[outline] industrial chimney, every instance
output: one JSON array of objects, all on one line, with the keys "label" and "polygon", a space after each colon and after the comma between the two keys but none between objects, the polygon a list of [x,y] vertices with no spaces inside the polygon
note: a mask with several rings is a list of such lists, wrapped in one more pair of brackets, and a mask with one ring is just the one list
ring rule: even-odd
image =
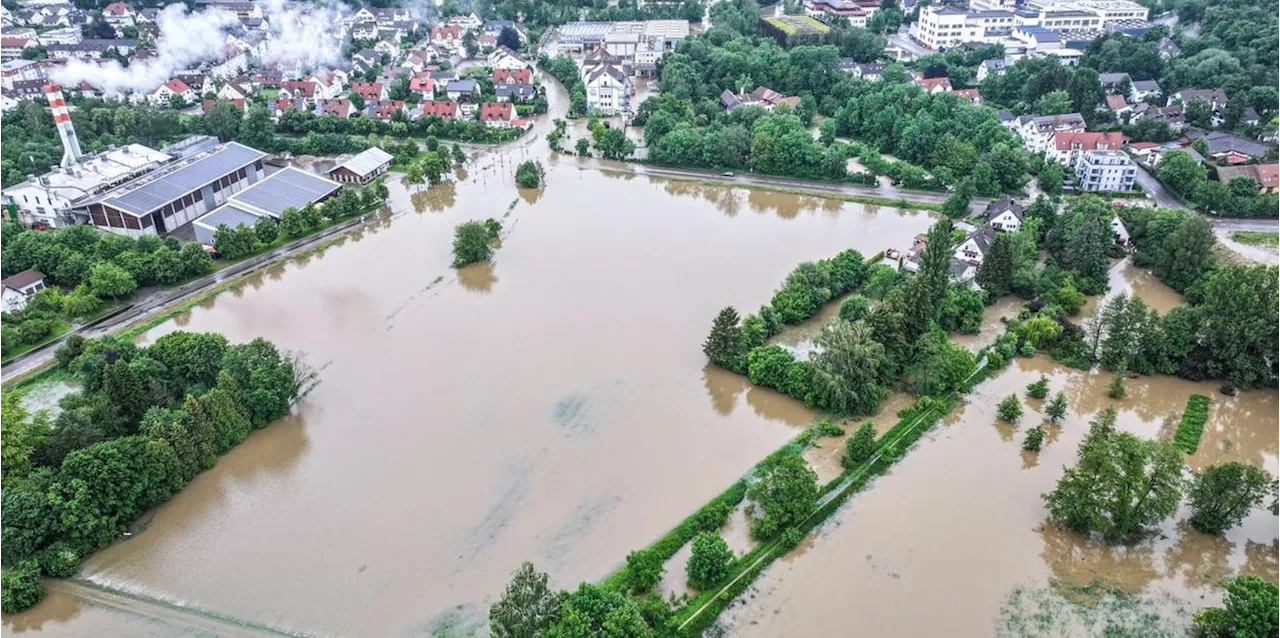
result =
[{"label": "industrial chimney", "polygon": [[63,95],[59,86],[53,83],[45,85],[45,92],[64,150],[64,154],[61,161],[61,166],[65,167],[73,165],[80,161],[82,153]]}]

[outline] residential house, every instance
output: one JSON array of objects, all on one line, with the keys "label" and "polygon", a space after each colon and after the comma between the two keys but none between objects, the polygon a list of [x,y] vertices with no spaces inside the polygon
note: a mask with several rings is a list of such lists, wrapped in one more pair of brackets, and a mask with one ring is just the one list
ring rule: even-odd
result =
[{"label": "residential house", "polygon": [[372,49],[364,49],[352,55],[352,66],[360,73],[367,73],[368,71],[381,64],[382,59],[382,55]]},{"label": "residential house", "polygon": [[1083,117],[1078,113],[1045,116],[1029,115],[1020,116],[1004,124],[1021,138],[1025,147],[1032,153],[1042,155],[1048,152],[1053,146],[1054,134],[1062,132],[1084,132],[1086,127]]},{"label": "residential house", "polygon": [[1170,96],[1170,104],[1180,104],[1185,105],[1197,99],[1207,101],[1215,113],[1219,113],[1226,108],[1228,100],[1225,91],[1219,87],[1214,89],[1188,89],[1176,92]]},{"label": "residential house", "polygon": [[378,147],[372,147],[349,158],[339,164],[329,171],[328,176],[335,181],[342,183],[355,184],[366,184],[387,172],[395,157]]},{"label": "residential house", "polygon": [[17,81],[32,80],[40,81],[46,78],[45,63],[29,60],[13,60],[0,63],[0,88],[7,90],[13,89],[13,83]]},{"label": "residential house", "polygon": [[309,81],[292,80],[281,82],[277,97],[289,100],[303,99],[311,104],[316,98],[316,83]]},{"label": "residential house", "polygon": [[285,111],[293,109],[304,111],[309,109],[307,101],[301,98],[297,99],[277,98],[269,102],[270,116],[273,121],[278,121]]},{"label": "residential house", "polygon": [[351,86],[351,91],[358,94],[367,102],[373,102],[387,99],[389,90],[388,86],[384,84],[376,82],[356,82]]},{"label": "residential house", "polygon": [[497,84],[495,88],[496,99],[501,102],[522,102],[534,98],[536,94],[536,90],[533,84]]},{"label": "residential house", "polygon": [[957,246],[953,255],[954,259],[971,263],[981,264],[987,251],[995,239],[997,232],[992,226],[985,225],[971,233]]},{"label": "residential house", "polygon": [[448,27],[458,29],[461,31],[470,31],[478,29],[482,26],[483,20],[474,12],[468,14],[451,16],[447,21]]},{"label": "residential house", "polygon": [[1258,126],[1261,121],[1258,112],[1252,107],[1245,107],[1241,113],[1238,123],[1243,126]]},{"label": "residential house", "polygon": [[1158,50],[1161,57],[1167,58],[1180,56],[1182,52],[1181,47],[1169,37],[1162,37],[1158,44]]},{"label": "residential house", "polygon": [[1131,83],[1131,92],[1129,96],[1134,102],[1146,101],[1148,98],[1157,99],[1161,96],[1162,92],[1161,88],[1155,80],[1136,80]]},{"label": "residential house", "polygon": [[1171,149],[1161,144],[1154,142],[1135,142],[1128,145],[1128,150],[1132,156],[1136,158],[1139,163],[1149,167],[1155,167],[1158,162],[1163,156],[1167,152]]},{"label": "residential house", "polygon": [[339,97],[343,94],[347,79],[346,73],[340,70],[334,69],[310,75],[305,79],[315,85],[315,98],[320,99],[333,99]]},{"label": "residential house", "polygon": [[976,81],[980,83],[989,77],[1003,73],[1008,64],[1004,59],[996,58],[984,60],[979,66],[975,75]]},{"label": "residential house", "polygon": [[128,39],[87,39],[75,44],[60,44],[50,45],[46,47],[49,58],[57,60],[68,60],[73,59],[88,60],[101,58],[107,52],[113,50],[122,55],[128,55],[134,52],[138,47],[137,41]]},{"label": "residential house", "polygon": [[34,37],[4,37],[0,39],[0,61],[7,62],[21,59],[22,51],[26,48],[40,45],[38,39]]},{"label": "residential house", "polygon": [[1229,164],[1241,164],[1266,159],[1268,148],[1265,144],[1238,136],[1222,131],[1213,131],[1201,136],[1189,135],[1187,139],[1194,138],[1203,139],[1208,147],[1208,156],[1218,162]]},{"label": "residential house", "polygon": [[502,31],[506,28],[510,28],[515,31],[520,42],[525,43],[528,39],[528,35],[523,26],[508,20],[486,20],[483,26],[483,30],[486,35],[490,35],[496,38],[500,36]]},{"label": "residential house", "polygon": [[1186,127],[1184,108],[1180,105],[1174,105],[1163,107],[1154,107],[1143,103],[1133,106],[1132,121],[1147,118],[1166,121],[1174,131],[1180,131]]},{"label": "residential house", "polygon": [[332,99],[325,99],[317,101],[313,113],[318,116],[331,116],[340,119],[347,119],[357,112],[350,100],[345,98],[334,98]]},{"label": "residential house", "polygon": [[1120,93],[1121,85],[1126,83],[1131,85],[1132,81],[1131,76],[1126,73],[1100,73],[1098,75],[1101,86],[1105,93]]},{"label": "residential house", "polygon": [[1216,167],[1215,172],[1219,182],[1228,183],[1237,178],[1244,178],[1251,179],[1258,187],[1259,192],[1263,194],[1276,194],[1280,185],[1280,164],[1272,163],[1270,164],[1259,164]]},{"label": "residential house", "polygon": [[1129,139],[1122,132],[1060,132],[1054,134],[1054,145],[1053,152],[1046,155],[1046,159],[1050,159],[1067,168],[1074,169],[1079,158],[1084,152],[1098,150],[1122,150]]},{"label": "residential house", "polygon": [[492,78],[495,85],[506,84],[532,84],[532,71],[529,69],[506,69],[498,68],[493,70]]},{"label": "residential house", "polygon": [[1017,232],[1020,228],[1025,213],[1026,207],[1004,194],[1004,196],[988,205],[981,217],[987,225],[998,231],[1007,232]]},{"label": "residential house", "polygon": [[473,79],[456,79],[448,81],[446,88],[446,93],[450,100],[455,101],[472,101],[480,96],[480,89],[478,83]]},{"label": "residential house", "polygon": [[1117,94],[1108,94],[1105,99],[1105,104],[1107,109],[1120,115],[1132,112],[1133,108],[1128,102],[1125,96]]},{"label": "residential house", "polygon": [[2,309],[5,313],[19,312],[23,309],[30,298],[45,287],[44,280],[44,274],[39,271],[29,269],[17,273],[0,281]]},{"label": "residential house", "polygon": [[359,21],[352,25],[351,32],[353,39],[362,40],[374,40],[378,38],[379,34],[379,28],[375,21],[370,20],[365,21]]},{"label": "residential house", "polygon": [[949,94],[954,95],[966,101],[975,106],[982,104],[982,97],[979,89],[973,88],[968,88],[966,89],[956,89],[948,91]]},{"label": "residential house", "polygon": [[865,64],[859,64],[855,65],[852,71],[852,75],[861,79],[869,81],[879,81],[887,64],[881,63],[867,63]]},{"label": "residential house", "polygon": [[81,29],[74,27],[63,27],[50,30],[40,34],[37,37],[41,45],[47,46],[55,44],[76,44],[82,42],[84,38]]},{"label": "residential house", "polygon": [[508,102],[486,102],[481,105],[480,116],[480,120],[485,126],[493,128],[510,128],[515,117],[514,109],[512,104]]},{"label": "residential house", "polygon": [[1124,152],[1113,150],[1090,150],[1082,153],[1077,161],[1075,173],[1079,189],[1092,192],[1107,191],[1127,191],[1132,190],[1138,168],[1132,159]]},{"label": "residential house", "polygon": [[410,92],[419,96],[421,100],[432,100],[434,97],[434,91],[436,84],[435,80],[426,74],[415,74],[410,80],[409,88]]},{"label": "residential house", "polygon": [[758,106],[772,112],[779,104],[784,104],[794,109],[799,103],[799,98],[785,96],[766,87],[759,87],[748,94],[734,94],[726,89],[721,95],[721,102],[727,111],[744,106]]},{"label": "residential house", "polygon": [[252,92],[247,83],[240,80],[232,80],[224,83],[219,89],[217,93],[217,99],[228,100],[243,100],[250,96]]},{"label": "residential house", "polygon": [[405,104],[403,100],[395,100],[385,99],[380,101],[371,103],[366,106],[365,113],[367,117],[380,121],[390,120],[394,114],[405,110]]},{"label": "residential house", "polygon": [[913,83],[925,89],[926,92],[933,94],[944,92],[950,92],[953,88],[948,77],[943,77],[935,78],[916,78]]},{"label": "residential house", "polygon": [[430,116],[439,117],[446,120],[452,120],[457,118],[459,112],[457,103],[452,101],[435,101],[429,100],[423,101],[420,105],[421,117],[428,117]]},{"label": "residential house", "polygon": [[117,29],[117,32],[126,26],[133,26],[136,22],[136,11],[129,5],[122,2],[114,2],[105,6],[102,10],[102,19],[107,23]]},{"label": "residential house", "polygon": [[400,54],[400,47],[395,43],[391,41],[383,39],[378,41],[373,45],[372,49],[379,54],[388,56],[392,59],[398,58]]},{"label": "residential house", "polygon": [[455,26],[438,26],[431,29],[430,36],[430,42],[434,44],[441,44],[451,49],[457,50],[461,45],[463,33],[463,28]]},{"label": "residential house", "polygon": [[426,67],[435,60],[435,54],[430,48],[425,49],[417,49],[410,51],[400,66],[409,70],[415,74],[424,71]]},{"label": "residential house", "polygon": [[147,98],[148,102],[157,106],[169,104],[175,95],[188,104],[196,102],[199,97],[193,89],[180,79],[174,78],[149,93]]},{"label": "residential house", "polygon": [[508,70],[531,69],[531,65],[527,62],[520,58],[518,54],[505,47],[498,47],[488,55],[488,60],[489,66],[495,70]]}]

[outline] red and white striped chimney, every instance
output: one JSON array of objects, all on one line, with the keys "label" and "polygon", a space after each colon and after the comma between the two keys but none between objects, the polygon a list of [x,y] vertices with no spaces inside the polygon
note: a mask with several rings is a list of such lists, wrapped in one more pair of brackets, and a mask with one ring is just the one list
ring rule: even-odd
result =
[{"label": "red and white striped chimney", "polygon": [[64,150],[64,154],[61,161],[63,167],[79,163],[82,153],[61,88],[57,85],[51,83],[44,86],[46,95]]}]

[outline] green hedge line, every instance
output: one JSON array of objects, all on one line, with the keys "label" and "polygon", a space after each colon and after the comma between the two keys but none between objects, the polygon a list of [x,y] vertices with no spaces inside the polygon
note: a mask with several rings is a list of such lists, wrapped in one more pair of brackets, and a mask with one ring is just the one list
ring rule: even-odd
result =
[{"label": "green hedge line", "polygon": [[1202,395],[1194,394],[1189,397],[1186,408],[1180,422],[1173,441],[1175,446],[1189,454],[1195,454],[1208,417],[1209,397]]}]

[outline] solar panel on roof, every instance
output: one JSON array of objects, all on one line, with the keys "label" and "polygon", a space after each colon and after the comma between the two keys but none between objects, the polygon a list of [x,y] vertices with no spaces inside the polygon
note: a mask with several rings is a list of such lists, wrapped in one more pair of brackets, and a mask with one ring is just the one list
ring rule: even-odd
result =
[{"label": "solar panel on roof", "polygon": [[139,215],[147,214],[187,194],[197,190],[265,156],[263,152],[235,143],[231,143],[198,160],[157,177],[142,185],[122,195],[106,197],[105,202],[117,208]]},{"label": "solar panel on roof", "polygon": [[278,217],[287,208],[301,208],[309,203],[314,202],[342,187],[337,182],[291,167],[280,171],[262,180],[233,196],[230,201],[242,204],[250,208],[266,212]]}]

